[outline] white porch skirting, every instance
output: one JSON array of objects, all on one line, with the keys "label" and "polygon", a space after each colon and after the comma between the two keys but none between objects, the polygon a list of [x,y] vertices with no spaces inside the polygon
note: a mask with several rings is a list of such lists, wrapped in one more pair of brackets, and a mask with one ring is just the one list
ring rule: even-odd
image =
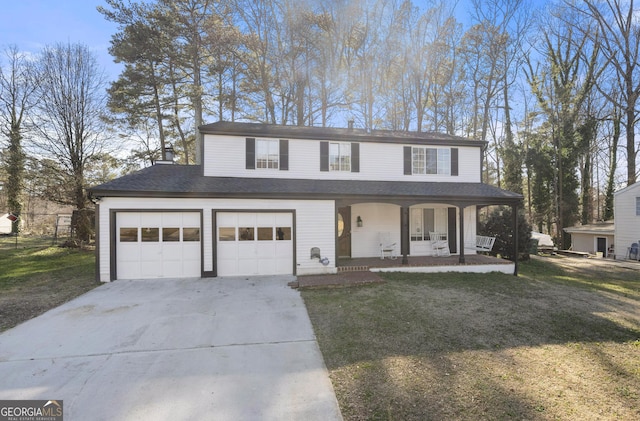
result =
[{"label": "white porch skirting", "polygon": [[464,273],[487,273],[496,272],[508,274],[513,274],[515,270],[515,263],[507,263],[503,264],[496,264],[460,265],[408,266],[370,268],[370,272],[399,272],[422,273],[457,272]]}]

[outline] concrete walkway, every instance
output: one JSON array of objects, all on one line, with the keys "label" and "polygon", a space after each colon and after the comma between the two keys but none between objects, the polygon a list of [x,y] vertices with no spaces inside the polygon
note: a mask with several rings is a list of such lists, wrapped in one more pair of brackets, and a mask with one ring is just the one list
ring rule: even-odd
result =
[{"label": "concrete walkway", "polygon": [[31,399],[64,400],[64,420],[342,420],[339,408],[300,293],[286,286],[293,278],[273,277],[269,278],[229,278],[223,279],[118,281],[101,286],[78,298],[1,334],[0,339],[0,399]]}]

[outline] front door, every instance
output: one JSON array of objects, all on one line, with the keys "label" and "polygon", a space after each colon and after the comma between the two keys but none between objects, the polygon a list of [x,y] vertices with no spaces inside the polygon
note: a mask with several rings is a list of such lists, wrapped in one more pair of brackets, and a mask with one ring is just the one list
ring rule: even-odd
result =
[{"label": "front door", "polygon": [[338,209],[337,222],[338,248],[338,257],[351,257],[351,211],[350,207],[342,207]]},{"label": "front door", "polygon": [[602,237],[597,237],[597,252],[601,252],[603,256],[607,257],[606,248],[606,238]]}]

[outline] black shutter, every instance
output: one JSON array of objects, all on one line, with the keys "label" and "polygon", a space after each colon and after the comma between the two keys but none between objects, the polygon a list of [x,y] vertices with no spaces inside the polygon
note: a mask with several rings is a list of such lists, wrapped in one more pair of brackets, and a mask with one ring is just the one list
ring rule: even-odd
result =
[{"label": "black shutter", "polygon": [[360,166],[359,143],[351,143],[351,172],[359,172],[360,170]]},{"label": "black shutter", "polygon": [[289,170],[289,155],[288,140],[282,138],[279,142],[279,170]]},{"label": "black shutter", "polygon": [[327,142],[320,142],[320,171],[329,171],[329,143]]},{"label": "black shutter", "polygon": [[458,148],[451,148],[451,176],[458,176],[459,174],[459,169]]},{"label": "black shutter", "polygon": [[255,169],[255,138],[246,138],[246,169]]},{"label": "black shutter", "polygon": [[405,146],[404,149],[404,175],[412,175],[412,148],[409,146]]},{"label": "black shutter", "polygon": [[457,239],[456,232],[457,234],[456,223],[457,220],[456,215],[456,207],[448,207],[448,238],[449,248],[451,253],[457,253]]}]

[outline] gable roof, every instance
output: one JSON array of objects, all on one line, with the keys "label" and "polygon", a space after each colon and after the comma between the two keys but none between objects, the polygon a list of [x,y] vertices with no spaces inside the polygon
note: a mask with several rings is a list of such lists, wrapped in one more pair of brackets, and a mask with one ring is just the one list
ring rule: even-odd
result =
[{"label": "gable roof", "polygon": [[354,128],[342,128],[276,125],[270,124],[234,122],[217,122],[198,127],[201,134],[227,135],[249,137],[303,139],[316,140],[350,141],[367,142],[414,144],[444,144],[454,146],[465,146],[484,147],[488,142],[467,139],[463,137],[434,132],[415,132],[380,130],[369,130]]},{"label": "gable roof", "polygon": [[620,194],[623,194],[630,191],[640,188],[640,182],[636,182],[636,183],[627,186],[615,192],[614,191],[614,196],[616,196]]},{"label": "gable roof", "polygon": [[524,196],[482,183],[376,181],[340,180],[286,179],[260,178],[220,177],[203,176],[202,166],[188,165],[155,165],[94,187],[89,190],[92,197],[159,197],[222,198],[226,197],[241,198],[287,198],[314,199],[423,200],[427,199],[432,202],[441,201],[445,203],[459,202],[479,204],[515,204],[522,200]]},{"label": "gable roof", "polygon": [[606,221],[597,223],[582,225],[564,228],[564,231],[571,234],[584,234],[607,235],[614,235],[615,227],[614,221]]}]

